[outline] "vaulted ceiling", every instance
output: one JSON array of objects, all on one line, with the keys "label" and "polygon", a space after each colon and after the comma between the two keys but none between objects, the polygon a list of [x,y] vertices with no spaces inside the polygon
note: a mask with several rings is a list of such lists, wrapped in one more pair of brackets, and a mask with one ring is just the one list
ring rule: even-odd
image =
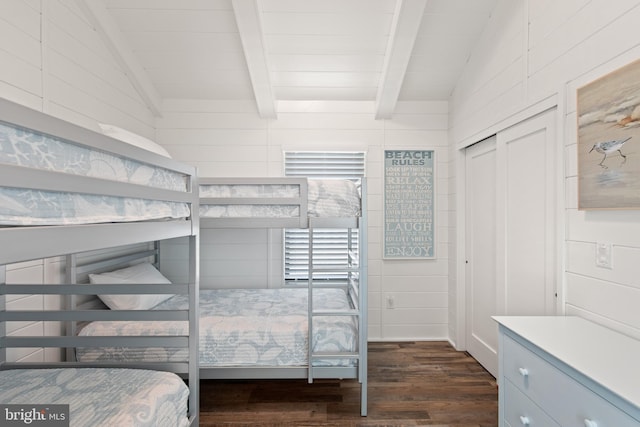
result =
[{"label": "vaulted ceiling", "polygon": [[159,112],[162,99],[254,100],[262,117],[276,117],[278,100],[338,100],[375,101],[377,118],[390,118],[398,100],[448,100],[479,35],[486,25],[497,0],[103,0],[76,0],[101,34],[151,109]]}]

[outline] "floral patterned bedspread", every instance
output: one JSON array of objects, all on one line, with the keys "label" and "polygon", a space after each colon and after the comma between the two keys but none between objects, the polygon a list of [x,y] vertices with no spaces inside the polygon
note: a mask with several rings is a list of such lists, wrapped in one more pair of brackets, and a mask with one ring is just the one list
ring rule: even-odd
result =
[{"label": "floral patterned bedspread", "polygon": [[133,426],[165,427],[188,426],[187,409],[189,391],[183,380],[173,373],[134,369],[102,368],[64,368],[60,369],[17,369],[0,371],[0,404],[69,404],[70,426]]},{"label": "floral patterned bedspread", "polygon": [[[219,290],[200,290],[200,367],[213,366],[307,366],[308,342],[307,289],[217,289]],[[314,318],[313,351],[357,351],[357,326],[352,316],[327,316]],[[186,333],[186,322],[133,322],[101,321],[92,322],[81,330],[80,335],[99,336],[126,335],[178,335]],[[186,350],[173,348],[77,348],[77,358],[82,361],[111,360],[183,361],[186,357]],[[349,303],[343,289],[316,289],[313,300],[317,309],[348,309]],[[186,296],[178,295],[154,308],[158,309],[187,308]],[[317,366],[342,366],[353,362],[344,360],[324,360],[313,364]]]},{"label": "floral patterned bedspread", "polygon": [[[166,169],[119,157],[61,140],[56,138],[0,123],[0,164],[6,164],[104,179],[178,191],[185,191],[186,187],[185,177],[181,174]],[[49,225],[131,221],[167,218],[183,218],[189,216],[189,207],[182,203],[167,203],[149,200],[49,191],[43,191],[5,187],[0,187],[0,225]]]}]

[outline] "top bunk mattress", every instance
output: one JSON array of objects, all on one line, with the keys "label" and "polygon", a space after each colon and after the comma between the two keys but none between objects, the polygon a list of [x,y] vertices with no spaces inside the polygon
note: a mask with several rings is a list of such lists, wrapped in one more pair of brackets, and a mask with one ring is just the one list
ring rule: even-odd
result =
[{"label": "top bunk mattress", "polygon": [[69,405],[69,426],[132,426],[165,427],[188,426],[187,405],[189,392],[183,380],[173,373],[134,369],[102,368],[59,368],[57,369],[16,369],[0,371],[0,402],[7,404],[38,406],[55,405]]},{"label": "top bunk mattress", "polygon": [[[138,221],[185,218],[190,216],[190,209],[187,203],[134,197],[122,197],[103,194],[99,186],[107,188],[112,183],[123,183],[179,192],[186,192],[188,187],[187,176],[175,171],[119,156],[37,132],[0,122],[0,166],[20,167],[11,172],[12,184],[0,186],[0,225],[10,226],[90,224],[97,223]],[[30,170],[57,172],[62,176],[98,178],[95,194],[66,191],[51,191],[52,182],[45,182],[47,190],[38,190],[33,178],[26,179]],[[25,178],[20,177],[24,170]]]},{"label": "top bunk mattress", "polygon": [[[261,183],[257,178],[253,184],[241,180],[237,183],[226,182],[222,183],[203,183],[199,186],[201,199],[200,214],[200,218],[296,218],[302,216],[321,218],[351,218],[360,216],[361,209],[360,190],[357,183],[349,180],[327,179],[311,179],[307,180],[305,203],[294,203],[293,200],[305,197],[305,191],[298,183],[286,184],[286,178],[282,178],[280,182],[268,183]],[[220,203],[211,199],[220,199]],[[276,203],[275,199],[283,202]]]}]

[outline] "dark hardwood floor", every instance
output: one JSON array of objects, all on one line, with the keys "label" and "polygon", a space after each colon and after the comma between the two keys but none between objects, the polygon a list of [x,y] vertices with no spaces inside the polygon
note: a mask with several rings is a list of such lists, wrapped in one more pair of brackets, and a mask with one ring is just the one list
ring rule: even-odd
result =
[{"label": "dark hardwood floor", "polygon": [[465,352],[457,352],[446,342],[404,342],[400,343],[369,343],[369,394],[368,417],[361,417],[359,406],[360,386],[355,380],[318,380],[311,384],[304,380],[234,381],[201,380],[200,426],[321,426],[402,426],[421,425],[446,427],[497,427],[497,386],[494,378]]}]

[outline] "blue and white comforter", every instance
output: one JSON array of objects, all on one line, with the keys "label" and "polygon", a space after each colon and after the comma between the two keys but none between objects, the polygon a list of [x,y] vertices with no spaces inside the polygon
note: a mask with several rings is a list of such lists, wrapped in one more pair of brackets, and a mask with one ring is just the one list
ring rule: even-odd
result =
[{"label": "blue and white comforter", "polygon": [[165,427],[187,426],[189,422],[187,416],[188,389],[182,379],[173,373],[134,369],[100,368],[64,368],[60,369],[19,369],[0,371],[0,404],[31,404],[35,405],[58,404],[70,404],[70,425],[78,427],[101,426],[134,426]]},{"label": "blue and white comforter", "polygon": [[[216,290],[201,290],[200,295],[200,367],[215,366],[306,366],[308,362],[308,324],[307,289],[220,289]],[[352,316],[327,316],[314,318],[313,351],[357,351],[357,327]],[[181,335],[187,332],[186,322],[133,322],[101,321],[92,322],[81,330],[80,335],[96,336],[129,335]],[[78,359],[83,361],[112,360],[185,361],[185,349],[166,348],[78,348],[77,353]],[[340,289],[316,289],[314,296],[315,309],[341,310],[350,308],[345,292]],[[186,296],[179,295],[159,305],[155,309],[183,309],[187,307]],[[318,366],[344,366],[353,362],[344,360],[325,360],[314,363]]]},{"label": "blue and white comforter", "polygon": [[[104,179],[178,191],[185,191],[186,187],[185,177],[179,173],[109,154],[71,143],[49,136],[6,125],[0,123],[0,164],[6,164]],[[45,225],[76,224],[143,220],[167,218],[183,218],[189,216],[189,207],[182,203],[170,203],[148,200],[84,194],[0,187],[0,225]]]}]

